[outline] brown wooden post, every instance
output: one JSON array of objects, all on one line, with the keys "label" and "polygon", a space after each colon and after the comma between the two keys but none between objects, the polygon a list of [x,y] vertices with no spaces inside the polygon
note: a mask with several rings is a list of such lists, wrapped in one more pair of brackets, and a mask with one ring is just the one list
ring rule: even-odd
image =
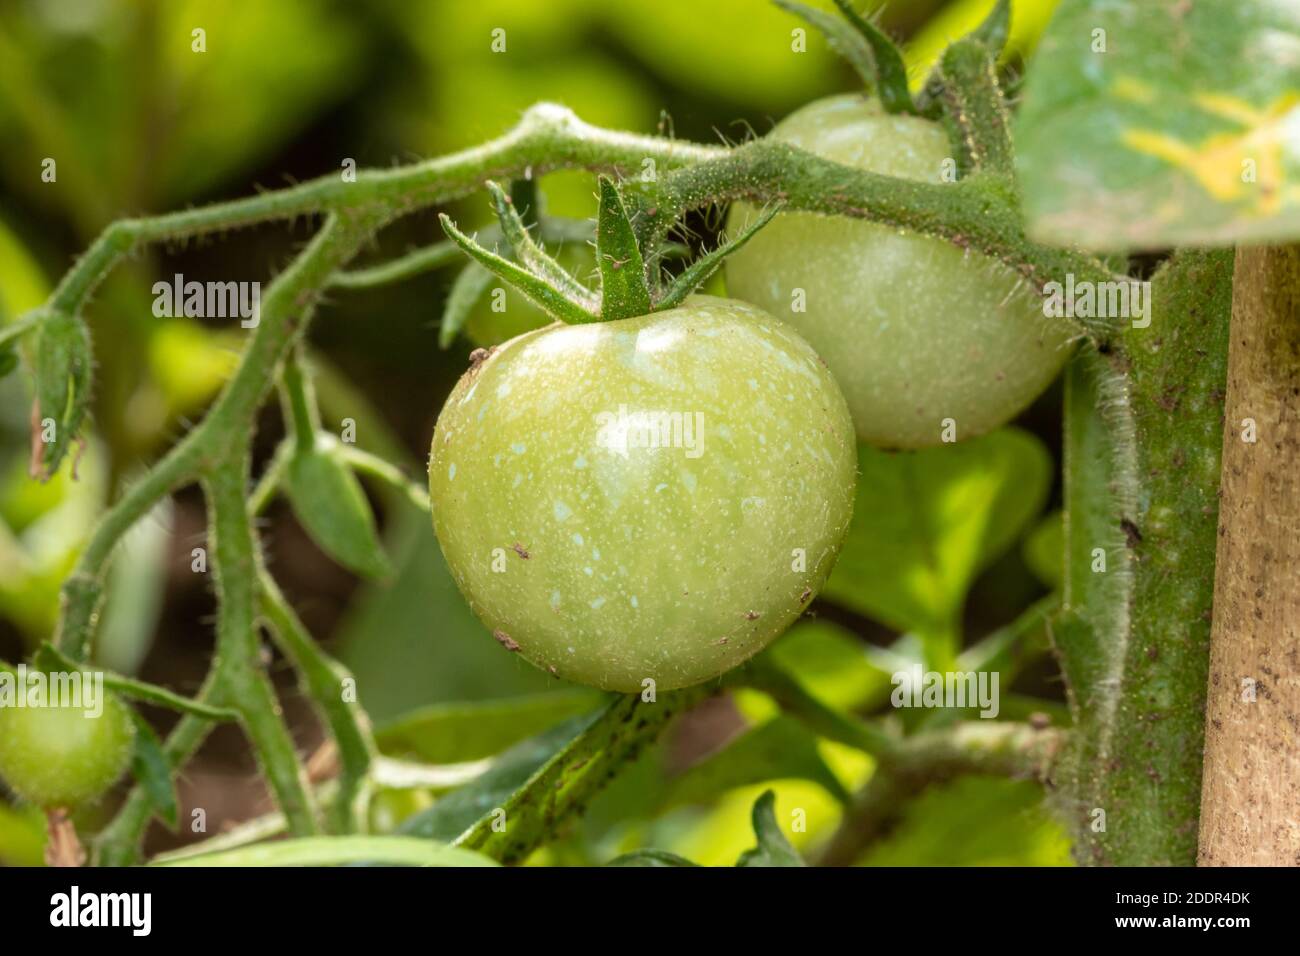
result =
[{"label": "brown wooden post", "polygon": [[1236,254],[1227,387],[1202,799],[1198,854],[1200,865],[1300,865],[1300,246],[1240,248]]}]

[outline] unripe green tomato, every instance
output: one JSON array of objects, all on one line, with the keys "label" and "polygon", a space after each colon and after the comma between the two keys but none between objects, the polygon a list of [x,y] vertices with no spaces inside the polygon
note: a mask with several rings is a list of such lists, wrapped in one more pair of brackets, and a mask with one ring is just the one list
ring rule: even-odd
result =
[{"label": "unripe green tomato", "polygon": [[[1065,361],[1071,336],[1058,321],[1043,317],[1042,300],[1010,267],[946,241],[860,220],[794,212],[780,214],[726,261],[727,292],[787,320],[823,355],[844,391],[860,439],[884,448],[918,448],[940,443],[947,419],[953,419],[957,439],[975,437],[1009,421],[1049,385]],[[772,137],[836,162],[895,177],[938,183],[952,150],[943,127],[923,118],[885,113],[876,99],[847,94],[807,104],[775,127]],[[754,210],[739,203],[731,212],[731,232],[738,230]]]},{"label": "unripe green tomato", "polygon": [[503,646],[563,679],[616,691],[681,688],[715,677],[764,648],[802,612],[830,571],[852,516],[856,454],[851,422],[838,386],[812,349],[792,329],[749,304],[701,296],[676,309],[608,323],[551,326],[509,341],[467,372],[450,395],[436,426],[429,465],[434,527],[452,574],[473,608]]},{"label": "unripe green tomato", "polygon": [[113,695],[105,695],[101,714],[92,717],[84,707],[50,706],[0,706],[0,778],[21,798],[40,807],[74,807],[98,798],[120,777],[130,760],[136,730],[128,707]]}]

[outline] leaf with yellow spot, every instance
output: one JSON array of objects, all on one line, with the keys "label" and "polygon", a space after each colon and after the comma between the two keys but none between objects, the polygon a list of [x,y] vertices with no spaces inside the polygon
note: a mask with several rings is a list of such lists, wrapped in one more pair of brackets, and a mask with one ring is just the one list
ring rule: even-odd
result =
[{"label": "leaf with yellow spot", "polygon": [[1300,57],[1300,13],[1289,4],[1245,4],[1230,0],[1199,0],[1195,3],[1127,0],[1063,0],[1031,66],[1015,131],[1028,228],[1037,239],[1098,249],[1140,249],[1182,244],[1226,245],[1244,241],[1276,241],[1300,236]]}]

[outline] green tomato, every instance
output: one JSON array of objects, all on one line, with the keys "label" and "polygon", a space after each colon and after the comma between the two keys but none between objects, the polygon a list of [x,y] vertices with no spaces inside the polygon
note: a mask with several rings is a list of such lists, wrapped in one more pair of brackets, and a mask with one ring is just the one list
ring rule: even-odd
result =
[{"label": "green tomato", "polygon": [[0,776],[20,798],[42,807],[74,807],[98,798],[120,777],[129,762],[133,749],[135,730],[130,710],[117,697],[105,694],[102,712],[94,717],[83,707],[51,706],[0,706]]},{"label": "green tomato", "polygon": [[[781,213],[725,264],[728,293],[789,320],[825,358],[846,396],[860,438],[884,448],[917,448],[938,444],[945,435],[945,419],[953,419],[957,439],[975,437],[1009,421],[1046,388],[1064,364],[1072,336],[1058,321],[1043,317],[1042,300],[1010,267],[942,240],[863,221],[804,213]],[[842,164],[901,178],[939,183],[952,150],[943,127],[920,117],[886,114],[877,100],[848,94],[810,103],[776,126],[772,137]],[[754,210],[738,204],[731,215],[733,233]]]},{"label": "green tomato", "polygon": [[450,395],[436,425],[429,466],[434,528],[454,577],[472,607],[502,645],[563,679],[622,692],[685,687],[715,677],[761,650],[800,615],[831,569],[851,519],[856,457],[851,421],[840,390],[813,350],[787,326],[749,304],[696,296],[678,309],[607,323],[550,326],[509,341],[468,371]]}]

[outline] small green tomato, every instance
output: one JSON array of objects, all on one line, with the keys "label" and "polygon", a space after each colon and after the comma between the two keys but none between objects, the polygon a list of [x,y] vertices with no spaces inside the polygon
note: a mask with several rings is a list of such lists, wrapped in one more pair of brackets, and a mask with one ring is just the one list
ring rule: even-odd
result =
[{"label": "small green tomato", "polygon": [[[918,448],[940,443],[951,418],[957,439],[976,437],[1012,419],[1050,384],[1066,359],[1071,335],[1058,321],[1043,317],[1042,300],[1007,266],[942,240],[863,221],[803,213],[782,213],[726,262],[727,292],[788,320],[826,359],[844,392],[860,438],[884,448]],[[953,152],[942,126],[919,117],[887,114],[876,99],[847,94],[808,104],[777,125],[772,137],[842,164],[901,178],[938,183]],[[753,209],[738,204],[732,212],[732,232],[753,214]]]},{"label": "small green tomato", "polygon": [[429,465],[434,527],[452,573],[471,605],[502,645],[563,679],[622,692],[685,687],[717,676],[764,648],[802,612],[830,571],[852,515],[856,454],[851,422],[839,388],[813,350],[790,328],[750,305],[698,296],[679,308],[612,322],[547,327],[509,341],[469,370],[450,395],[436,426]]},{"label": "small green tomato", "polygon": [[54,706],[0,706],[0,776],[18,797],[41,807],[74,807],[97,799],[123,774],[132,754],[135,730],[129,708],[114,696],[105,695],[102,712],[95,716],[82,707]]}]

